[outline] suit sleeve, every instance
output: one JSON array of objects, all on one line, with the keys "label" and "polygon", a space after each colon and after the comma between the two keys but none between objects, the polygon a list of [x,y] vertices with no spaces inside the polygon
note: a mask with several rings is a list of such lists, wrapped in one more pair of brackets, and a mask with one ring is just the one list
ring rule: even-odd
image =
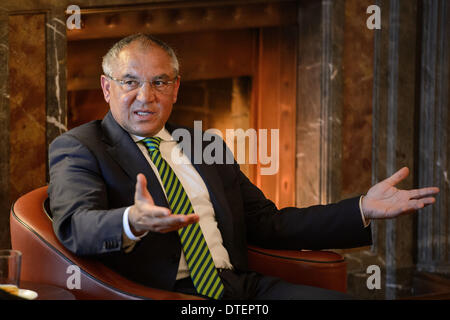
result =
[{"label": "suit sleeve", "polygon": [[305,208],[286,207],[279,210],[274,203],[265,197],[261,190],[251,183],[239,169],[239,182],[244,205],[248,242],[265,248],[282,249],[305,249],[314,250],[348,248],[371,245],[371,227],[364,228],[359,208],[359,197],[341,201],[334,204],[313,206]]},{"label": "suit sleeve", "polygon": [[122,245],[122,219],[125,208],[109,208],[106,186],[101,174],[97,160],[89,149],[73,136],[65,134],[54,140],[50,146],[49,155],[49,166],[50,182],[48,191],[50,200],[50,205],[53,217],[53,227],[57,237],[67,249],[78,255],[96,255],[120,250]]}]

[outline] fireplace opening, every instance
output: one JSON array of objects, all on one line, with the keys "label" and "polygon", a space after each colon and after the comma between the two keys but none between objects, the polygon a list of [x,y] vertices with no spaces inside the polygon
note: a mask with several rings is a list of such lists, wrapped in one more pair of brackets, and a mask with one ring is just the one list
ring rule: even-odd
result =
[{"label": "fireplace opening", "polygon": [[[104,100],[100,85],[101,65],[102,57],[115,42],[131,33],[144,32],[155,35],[174,49],[180,61],[181,85],[170,121],[183,126],[193,127],[193,120],[202,121],[202,130],[217,128],[236,158],[242,153],[244,158],[237,159],[242,171],[271,199],[279,206],[293,206],[295,201],[295,144],[297,45],[297,1],[272,2],[258,1],[247,4],[234,2],[212,5],[202,2],[192,6],[177,7],[176,3],[164,5],[150,5],[86,9],[82,10],[82,28],[67,31],[67,125],[69,129],[95,119],[101,119],[107,112],[109,107]],[[276,161],[260,155],[261,134],[267,133],[267,155],[272,154],[272,146],[278,147],[280,158]],[[235,130],[241,129],[245,134],[227,140],[226,129]],[[253,157],[257,152],[249,148],[255,144],[251,139],[250,134],[257,135],[258,160]],[[276,131],[277,143],[272,143],[272,130]]]},{"label": "fireplace opening", "polygon": [[251,175],[250,165],[248,160],[249,152],[249,139],[242,141],[235,138],[231,142],[226,140],[227,130],[231,130],[241,129],[246,132],[250,127],[250,117],[251,77],[237,77],[235,78],[228,78],[204,80],[182,82],[180,87],[178,100],[174,107],[169,121],[182,126],[189,127],[193,127],[194,121],[201,121],[202,129],[217,129],[230,149],[235,153],[239,148],[238,143],[245,143],[244,147],[246,159],[245,163],[240,164],[242,171],[247,175]]}]

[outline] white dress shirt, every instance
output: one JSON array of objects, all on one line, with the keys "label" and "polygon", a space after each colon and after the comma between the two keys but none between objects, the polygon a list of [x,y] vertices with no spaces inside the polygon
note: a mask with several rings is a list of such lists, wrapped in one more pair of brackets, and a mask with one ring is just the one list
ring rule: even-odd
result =
[{"label": "white dress shirt", "polygon": [[[195,212],[199,217],[199,224],[208,247],[211,253],[216,268],[233,269],[232,265],[230,261],[228,253],[224,246],[221,234],[218,228],[213,207],[205,183],[188,158],[182,153],[180,148],[169,132],[164,128],[154,136],[161,137],[160,151],[162,156],[170,166],[178,178],[189,198]],[[146,137],[131,136],[149,163],[160,183],[162,190],[166,193],[157,169],[151,160],[148,152],[144,144],[138,142]],[[126,208],[123,218],[123,226],[125,235],[131,240],[138,241],[147,234],[137,237],[130,231],[128,216],[129,208]],[[181,249],[181,254],[178,272],[177,279],[181,279],[189,276],[189,271],[183,251]],[[181,156],[181,159],[172,159],[173,155]],[[130,244],[129,240],[123,242]],[[175,160],[177,164],[172,161]]]}]

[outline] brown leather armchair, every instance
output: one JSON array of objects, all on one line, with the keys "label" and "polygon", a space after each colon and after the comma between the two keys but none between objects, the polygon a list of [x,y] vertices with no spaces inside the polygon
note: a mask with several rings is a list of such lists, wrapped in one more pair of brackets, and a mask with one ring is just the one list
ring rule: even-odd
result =
[{"label": "brown leather armchair", "polygon": [[[10,217],[10,224],[12,248],[22,252],[22,267],[21,280],[42,283],[67,288],[67,280],[71,275],[67,268],[71,265],[76,265],[80,268],[81,276],[80,289],[72,289],[71,291],[77,299],[168,299],[172,300],[185,299],[201,299],[198,297],[147,287],[129,280],[118,274],[101,263],[92,259],[74,255],[61,244],[53,232],[51,219],[46,210],[47,186],[32,191],[19,198],[12,206]],[[309,285],[346,292],[346,263],[341,255],[328,251],[304,251],[270,250],[249,246],[248,251],[249,265],[250,269],[267,275],[276,276],[294,283]]]}]

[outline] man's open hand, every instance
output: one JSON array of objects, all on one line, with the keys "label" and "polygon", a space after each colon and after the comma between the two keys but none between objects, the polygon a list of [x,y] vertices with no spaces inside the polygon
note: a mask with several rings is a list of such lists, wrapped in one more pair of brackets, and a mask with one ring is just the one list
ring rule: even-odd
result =
[{"label": "man's open hand", "polygon": [[142,174],[138,174],[135,193],[135,203],[130,209],[128,217],[131,230],[134,235],[138,236],[148,231],[163,233],[174,231],[184,227],[188,225],[199,221],[198,215],[194,214],[183,215],[171,214],[171,210],[165,207],[156,206],[151,195],[150,194],[147,189],[147,182],[145,176]]},{"label": "man's open hand", "polygon": [[402,214],[412,212],[422,208],[435,202],[434,196],[439,192],[439,189],[435,187],[431,187],[411,190],[399,190],[394,186],[397,184],[408,176],[409,172],[408,168],[404,167],[388,178],[382,181],[370,188],[366,196],[363,197],[362,202],[362,208],[365,218],[372,219],[383,219],[394,218]]}]

